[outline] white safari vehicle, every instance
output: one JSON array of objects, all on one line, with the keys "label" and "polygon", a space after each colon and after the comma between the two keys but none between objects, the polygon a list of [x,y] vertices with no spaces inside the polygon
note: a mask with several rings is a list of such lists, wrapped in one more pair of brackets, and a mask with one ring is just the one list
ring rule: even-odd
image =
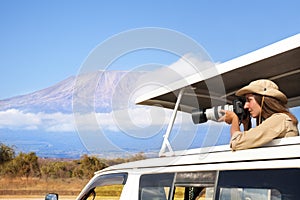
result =
[{"label": "white safari vehicle", "polygon": [[[102,199],[99,195],[102,187],[111,188],[112,191],[120,190],[120,196],[114,199],[127,200],[193,200],[198,199],[213,200],[300,200],[300,136],[274,140],[270,143],[262,147],[244,150],[232,151],[228,145],[185,150],[173,152],[166,133],[159,157],[109,167],[97,172],[84,188],[77,198],[78,200],[93,199]],[[225,100],[230,103],[236,90],[256,79],[265,78],[272,80],[278,84],[280,88],[288,97],[290,107],[300,106],[300,34],[299,34],[253,52],[221,64],[217,66],[223,80],[226,93]],[[194,89],[193,94],[183,90],[184,86],[171,91],[158,90],[140,97],[137,103],[147,105],[159,104],[164,107],[174,109],[174,118],[177,110],[188,112],[200,106],[187,99],[193,95],[198,101],[201,107],[207,108],[211,106],[207,98],[211,97],[212,93],[208,96],[205,81],[214,81],[214,76],[205,80],[197,80],[191,85]],[[217,91],[212,94],[218,97]]]}]

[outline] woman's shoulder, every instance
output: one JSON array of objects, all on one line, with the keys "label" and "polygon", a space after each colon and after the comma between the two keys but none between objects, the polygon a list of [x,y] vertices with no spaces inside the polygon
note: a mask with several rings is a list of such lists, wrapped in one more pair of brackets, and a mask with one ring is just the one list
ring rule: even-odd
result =
[{"label": "woman's shoulder", "polygon": [[290,120],[289,116],[283,113],[275,113],[273,114],[262,122],[260,125],[263,125],[260,127],[278,127],[278,126],[280,127],[285,125],[287,121],[291,121]]},{"label": "woman's shoulder", "polygon": [[291,120],[290,116],[285,113],[276,113],[272,114],[269,118],[271,119],[286,120]]}]

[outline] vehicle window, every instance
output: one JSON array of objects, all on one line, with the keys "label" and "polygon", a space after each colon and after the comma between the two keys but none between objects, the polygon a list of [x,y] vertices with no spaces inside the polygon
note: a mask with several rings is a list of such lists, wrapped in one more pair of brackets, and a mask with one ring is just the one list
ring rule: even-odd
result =
[{"label": "vehicle window", "polygon": [[250,200],[281,200],[281,192],[276,189],[266,189],[246,188],[221,188],[220,194],[220,198],[218,199],[227,200],[235,199]]},{"label": "vehicle window", "polygon": [[164,174],[150,174],[142,175],[140,179],[139,196],[139,200],[168,200],[170,196],[172,189],[174,177],[174,173],[166,173]]},{"label": "vehicle window", "polygon": [[[120,198],[123,187],[123,185],[113,184],[115,185],[101,186],[97,187],[94,189],[95,193],[95,198],[93,199],[97,200],[109,199],[110,200],[119,200]],[[94,198],[90,198],[92,199]]]},{"label": "vehicle window", "polygon": [[220,171],[218,178],[218,185],[216,195],[216,199],[223,200],[289,200],[298,200],[300,196],[300,191],[298,186],[297,186],[300,179],[300,169],[263,169],[261,170],[248,170],[226,171]]},{"label": "vehicle window", "polygon": [[104,199],[117,200],[120,198],[122,191],[127,179],[127,173],[119,173],[117,174],[110,174],[101,176],[94,180],[89,187],[92,188],[88,194],[87,193],[86,198],[82,198],[84,199],[89,200],[100,200]]},{"label": "vehicle window", "polygon": [[176,176],[174,185],[175,185],[174,191],[174,195],[173,199],[176,200],[213,200],[215,182],[216,180],[216,172],[212,171],[207,171],[209,172],[189,172],[177,173]]},{"label": "vehicle window", "polygon": [[177,187],[175,187],[174,198],[172,199],[177,200],[213,200],[214,187],[197,187],[191,186],[187,187],[179,186]]}]

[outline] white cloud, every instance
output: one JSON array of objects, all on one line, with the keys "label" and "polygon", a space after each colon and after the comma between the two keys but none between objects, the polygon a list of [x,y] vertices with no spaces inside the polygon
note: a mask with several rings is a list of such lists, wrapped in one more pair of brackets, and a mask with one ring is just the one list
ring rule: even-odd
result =
[{"label": "white cloud", "polygon": [[[153,107],[137,106],[127,110],[119,110],[108,113],[69,114],[59,112],[53,113],[45,113],[41,112],[37,113],[30,113],[15,109],[11,109],[0,112],[0,129],[23,130],[40,130],[48,132],[66,132],[78,130],[93,131],[103,129],[117,132],[120,130],[126,131],[135,130],[144,130],[145,133],[149,129],[158,131],[169,123],[172,112],[171,110]],[[184,117],[179,117],[176,121],[177,124],[184,123],[187,121]]]},{"label": "white cloud", "polygon": [[20,110],[14,109],[10,109],[8,110],[0,112],[0,128],[15,130],[42,130],[50,132],[57,131],[61,132],[62,131],[74,131],[74,122],[72,114],[54,113],[50,114],[46,113],[28,113]]},{"label": "white cloud", "polygon": [[25,113],[22,111],[21,111],[14,109],[8,109],[10,110],[2,111],[0,113],[0,128],[16,129],[20,129],[31,130],[38,129],[38,127],[41,123],[41,122],[40,118],[36,115],[31,113]]},{"label": "white cloud", "polygon": [[162,110],[158,108],[154,107],[151,108],[142,106],[137,106],[130,109],[119,110],[115,110],[109,113],[100,113],[78,114],[79,113],[74,114],[76,120],[76,124],[78,131],[82,130],[86,131],[88,130],[93,131],[101,129],[104,130],[116,131],[115,132],[122,130],[126,132],[133,130],[144,130],[148,128],[158,127],[159,126],[166,125],[171,114],[170,110]]}]

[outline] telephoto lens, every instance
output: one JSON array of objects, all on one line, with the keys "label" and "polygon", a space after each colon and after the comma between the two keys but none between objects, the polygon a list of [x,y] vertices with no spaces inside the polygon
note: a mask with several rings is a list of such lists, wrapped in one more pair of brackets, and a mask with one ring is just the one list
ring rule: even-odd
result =
[{"label": "telephoto lens", "polygon": [[205,113],[206,113],[206,116],[208,120],[218,121],[223,115],[220,111],[222,110],[226,110],[233,111],[233,106],[231,105],[222,105],[224,106],[219,106],[213,107],[209,109],[207,109]]},{"label": "telephoto lens", "polygon": [[197,124],[207,122],[207,120],[209,120],[218,121],[223,115],[224,114],[219,111],[224,110],[233,111],[238,117],[240,122],[245,119],[250,115],[248,110],[244,108],[245,100],[246,102],[245,98],[238,98],[233,100],[233,105],[228,105],[228,104],[220,106],[216,106],[211,108],[206,109],[202,108],[196,109],[192,111],[192,119],[195,124]]},{"label": "telephoto lens", "polygon": [[192,117],[193,121],[195,124],[207,122],[207,120],[219,121],[218,120],[224,115],[219,111],[224,110],[234,111],[233,110],[233,105],[229,105],[225,104],[227,105],[217,106],[207,109],[197,109],[192,112]]}]

